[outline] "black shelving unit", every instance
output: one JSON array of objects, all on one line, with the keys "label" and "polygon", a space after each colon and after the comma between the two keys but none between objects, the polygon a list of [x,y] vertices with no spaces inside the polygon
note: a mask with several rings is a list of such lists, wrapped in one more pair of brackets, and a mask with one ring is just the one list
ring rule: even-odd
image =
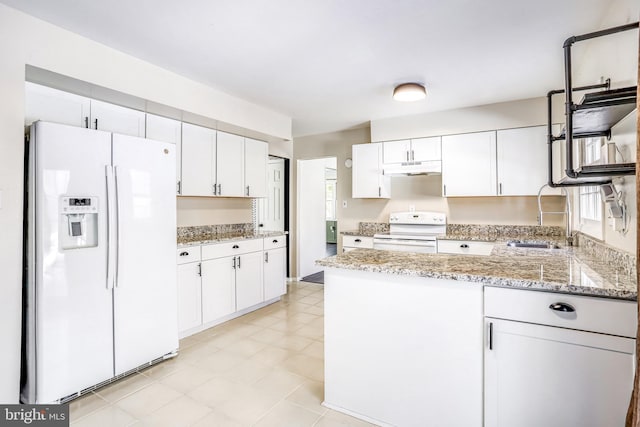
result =
[{"label": "black shelving unit", "polygon": [[[634,23],[569,38],[564,42],[565,80],[565,89],[551,91],[547,94],[548,106],[548,158],[549,175],[548,184],[552,187],[561,187],[591,185],[598,185],[611,182],[612,178],[618,176],[635,174],[636,167],[635,163],[619,163],[573,167],[574,139],[597,137],[605,137],[610,138],[612,127],[636,108],[637,96],[637,86],[614,89],[610,89],[610,79],[601,84],[578,87],[572,87],[571,50],[572,45],[577,42],[639,28],[639,22]],[[566,140],[566,177],[558,183],[553,181],[553,141]],[[566,123],[565,130],[562,134],[555,136],[552,129],[552,97],[561,94],[565,94],[565,109]],[[577,92],[586,92],[578,105],[573,102],[573,95]]]}]

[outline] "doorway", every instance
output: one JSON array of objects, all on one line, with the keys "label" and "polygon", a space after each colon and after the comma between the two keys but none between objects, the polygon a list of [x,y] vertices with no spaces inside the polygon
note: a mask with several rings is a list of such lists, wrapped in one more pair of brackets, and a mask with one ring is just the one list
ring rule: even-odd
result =
[{"label": "doorway", "polygon": [[336,201],[337,185],[337,159],[333,157],[326,158],[303,160],[298,160],[298,210],[297,220],[298,245],[297,249],[298,259],[298,275],[302,280],[317,283],[324,283],[324,270],[315,264],[316,260],[336,254],[337,232]]}]

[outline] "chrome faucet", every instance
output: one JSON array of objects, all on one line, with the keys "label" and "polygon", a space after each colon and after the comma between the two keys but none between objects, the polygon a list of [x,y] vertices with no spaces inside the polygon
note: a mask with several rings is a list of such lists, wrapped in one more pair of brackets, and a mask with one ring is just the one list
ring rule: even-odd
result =
[{"label": "chrome faucet", "polygon": [[538,225],[543,225],[543,214],[561,215],[565,215],[565,234],[567,246],[573,246],[573,239],[572,220],[573,222],[571,199],[570,194],[566,187],[560,187],[563,195],[565,196],[565,210],[560,212],[548,211],[546,212],[542,210],[541,199],[543,190],[547,187],[552,188],[547,184],[543,184],[539,190],[537,198],[538,204]]}]

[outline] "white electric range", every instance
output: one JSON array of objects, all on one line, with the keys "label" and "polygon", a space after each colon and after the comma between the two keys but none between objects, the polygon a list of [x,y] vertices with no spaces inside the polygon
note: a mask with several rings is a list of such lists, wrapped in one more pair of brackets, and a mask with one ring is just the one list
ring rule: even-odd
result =
[{"label": "white electric range", "polygon": [[390,231],[386,233],[379,233],[374,235],[373,245],[374,249],[411,252],[430,253],[437,253],[436,236],[446,234],[446,214],[437,212],[422,212],[399,212],[391,213],[389,219]]}]

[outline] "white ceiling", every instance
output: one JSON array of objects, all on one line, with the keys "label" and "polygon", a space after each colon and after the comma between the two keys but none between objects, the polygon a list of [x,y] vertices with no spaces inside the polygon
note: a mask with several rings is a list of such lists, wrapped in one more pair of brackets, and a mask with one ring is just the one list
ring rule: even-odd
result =
[{"label": "white ceiling", "polygon": [[[294,136],[316,134],[356,127],[375,119],[541,96],[549,90],[562,86],[562,43],[569,36],[599,29],[603,15],[613,2],[609,0],[399,0],[108,0],[0,0],[5,4],[82,35],[228,93],[293,117]],[[390,98],[394,85],[409,81],[426,83],[428,94],[426,101],[407,104],[395,102]]]}]

